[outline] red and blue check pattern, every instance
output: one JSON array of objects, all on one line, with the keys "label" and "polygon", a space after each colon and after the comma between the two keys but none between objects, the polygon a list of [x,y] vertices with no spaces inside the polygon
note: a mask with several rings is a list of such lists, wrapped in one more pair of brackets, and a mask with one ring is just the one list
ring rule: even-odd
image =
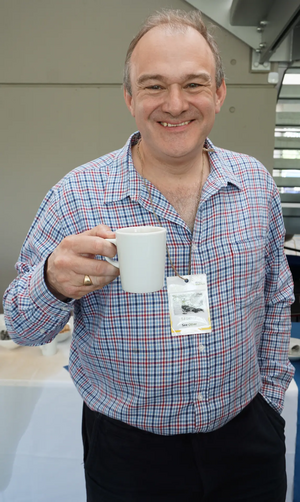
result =
[{"label": "red and blue check pattern", "polygon": [[[54,337],[63,326],[74,307],[75,321],[70,356],[70,373],[79,392],[90,408],[137,427],[159,434],[208,432],[220,427],[241,411],[259,391],[278,412],[282,409],[285,391],[293,375],[293,369],[287,357],[290,332],[290,306],[293,301],[293,284],[283,250],[284,228],[278,191],[270,175],[260,163],[251,157],[215,148],[208,139],[205,147],[215,149],[210,154],[211,171],[204,187],[192,235],[188,227],[160,192],[149,182],[154,208],[167,232],[167,240],[171,258],[179,274],[188,274],[190,245],[192,250],[192,273],[206,273],[213,333],[171,337],[166,285],[160,292],[145,294],[130,294],[122,291],[119,278],[101,290],[87,295],[80,300],[65,304],[53,297],[45,285],[43,272],[46,259],[64,237],[84,231],[102,223],[114,230],[121,227],[140,225],[157,225],[146,187],[133,165],[130,146],[140,138],[136,132],[122,149],[73,170],[46,195],[24,243],[17,265],[19,276],[10,286],[4,296],[6,322],[12,337],[20,344],[37,345]],[[166,276],[174,274],[167,260]]]}]

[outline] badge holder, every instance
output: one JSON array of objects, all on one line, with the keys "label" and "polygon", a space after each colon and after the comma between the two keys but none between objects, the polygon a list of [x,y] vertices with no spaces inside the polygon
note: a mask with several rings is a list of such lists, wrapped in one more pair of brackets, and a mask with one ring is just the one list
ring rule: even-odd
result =
[{"label": "badge holder", "polygon": [[173,336],[186,335],[211,332],[211,324],[208,299],[206,274],[168,277],[167,282],[171,330]]}]

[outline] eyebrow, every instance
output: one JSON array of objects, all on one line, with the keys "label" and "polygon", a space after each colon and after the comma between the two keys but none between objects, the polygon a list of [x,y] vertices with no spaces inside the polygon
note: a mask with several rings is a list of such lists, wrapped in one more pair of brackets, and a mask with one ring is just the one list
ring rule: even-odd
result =
[{"label": "eyebrow", "polygon": [[[180,80],[184,82],[189,80],[198,79],[204,80],[206,82],[210,82],[211,78],[209,74],[204,72],[199,72],[201,73],[196,73],[184,75],[184,77]],[[147,81],[151,80],[164,81],[166,80],[164,76],[159,74],[143,74],[145,75],[141,75],[138,79],[136,84],[141,85]]]}]

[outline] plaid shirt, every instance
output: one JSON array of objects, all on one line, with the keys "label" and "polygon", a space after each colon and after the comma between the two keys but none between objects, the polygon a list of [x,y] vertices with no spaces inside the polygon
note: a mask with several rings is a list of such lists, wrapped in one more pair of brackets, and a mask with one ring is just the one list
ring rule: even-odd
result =
[{"label": "plaid shirt", "polygon": [[[114,230],[121,227],[141,225],[157,225],[147,190],[132,163],[131,146],[140,137],[136,132],[123,148],[73,170],[48,193],[25,240],[17,266],[19,276],[6,291],[4,299],[7,326],[13,339],[20,344],[37,345],[53,338],[65,324],[74,307],[74,329],[70,353],[70,373],[80,394],[90,408],[137,427],[159,434],[208,432],[220,427],[236,415],[260,392],[271,406],[280,412],[283,405],[284,395],[293,375],[293,369],[287,357],[290,332],[290,305],[293,301],[293,283],[283,250],[284,228],[278,191],[271,176],[257,160],[248,156],[216,148],[207,140],[205,147],[214,148],[209,154],[211,171],[203,189],[193,233],[161,193],[149,182],[154,208],[167,232],[167,242],[171,258],[179,274],[187,274],[191,247],[191,272],[207,274],[212,332],[182,336],[171,336],[166,285],[159,293],[133,294],[122,292],[119,277],[101,290],[88,294],[80,300],[63,303],[52,296],[44,282],[44,264],[49,255],[65,236],[82,232],[102,223]],[[167,259],[166,276],[174,275]]]}]

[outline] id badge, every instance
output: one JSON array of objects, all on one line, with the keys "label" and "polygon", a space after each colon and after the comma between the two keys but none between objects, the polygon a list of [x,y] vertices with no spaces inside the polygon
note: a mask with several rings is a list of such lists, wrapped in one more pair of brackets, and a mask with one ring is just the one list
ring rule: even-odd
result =
[{"label": "id badge", "polygon": [[177,276],[167,278],[167,283],[169,306],[171,329],[172,335],[176,336],[211,332],[211,324],[208,299],[206,274],[200,274],[196,275],[192,275],[182,276],[189,281],[186,282]]}]

